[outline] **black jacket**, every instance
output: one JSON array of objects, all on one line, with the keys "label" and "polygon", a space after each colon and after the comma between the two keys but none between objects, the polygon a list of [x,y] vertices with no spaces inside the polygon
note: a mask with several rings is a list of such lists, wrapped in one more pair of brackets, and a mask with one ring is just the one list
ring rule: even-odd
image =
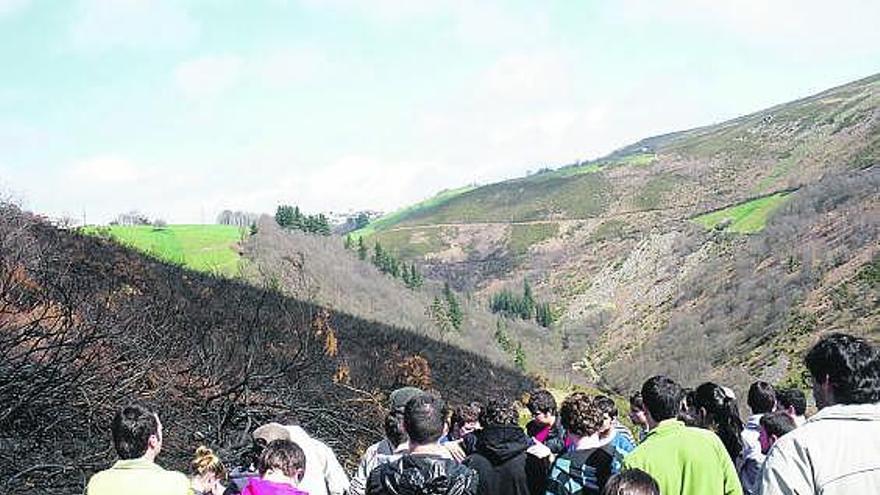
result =
[{"label": "black jacket", "polygon": [[538,460],[526,453],[530,445],[530,441],[521,428],[514,426],[489,426],[477,432],[476,451],[465,460],[464,464],[476,470],[479,474],[479,495],[544,495],[543,488],[547,472]]},{"label": "black jacket", "polygon": [[419,454],[409,454],[391,462],[379,465],[370,473],[366,488],[366,495],[476,495],[478,487],[478,475],[475,471],[452,460],[438,456]]},{"label": "black jacket", "polygon": [[[549,435],[543,443],[552,452],[556,455],[560,455],[566,451],[565,441],[566,433],[564,428],[561,424],[561,419],[557,416],[556,420],[550,429]],[[544,425],[532,419],[526,426],[527,432],[530,437],[534,437],[539,432],[544,429]]]}]

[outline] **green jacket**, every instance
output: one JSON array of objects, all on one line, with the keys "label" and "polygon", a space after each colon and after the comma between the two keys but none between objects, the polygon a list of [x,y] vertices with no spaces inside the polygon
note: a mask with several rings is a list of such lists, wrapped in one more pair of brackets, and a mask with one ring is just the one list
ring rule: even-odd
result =
[{"label": "green jacket", "polygon": [[648,473],[657,481],[662,495],[742,495],[742,489],[734,465],[720,439],[712,431],[686,426],[675,418],[661,422],[649,432],[643,443],[624,459],[624,468],[638,468]]},{"label": "green jacket", "polygon": [[166,470],[154,463],[143,458],[126,460],[119,460],[109,469],[97,473],[90,478],[86,491],[87,495],[191,495],[191,485],[187,476],[179,472]]}]

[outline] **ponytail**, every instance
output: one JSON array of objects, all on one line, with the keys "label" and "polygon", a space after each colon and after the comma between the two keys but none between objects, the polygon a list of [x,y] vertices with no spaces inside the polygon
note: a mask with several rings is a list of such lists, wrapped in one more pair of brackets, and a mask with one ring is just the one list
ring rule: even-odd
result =
[{"label": "ponytail", "polygon": [[713,430],[720,438],[731,459],[735,462],[743,450],[743,444],[741,436],[743,429],[743,423],[739,416],[738,408],[735,399],[728,395],[723,388],[711,382],[707,382],[701,385],[696,389],[695,400],[696,407],[707,411],[702,422],[702,427]]},{"label": "ponytail", "polygon": [[214,474],[217,479],[225,479],[227,475],[226,469],[219,457],[209,448],[205,446],[200,446],[196,449],[194,457],[191,462],[191,470],[193,475],[202,475],[210,472]]}]

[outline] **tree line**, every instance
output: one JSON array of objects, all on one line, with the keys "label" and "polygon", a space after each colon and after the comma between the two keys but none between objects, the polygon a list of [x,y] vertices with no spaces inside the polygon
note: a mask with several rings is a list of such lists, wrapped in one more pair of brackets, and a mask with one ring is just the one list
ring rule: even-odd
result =
[{"label": "tree line", "polygon": [[309,233],[329,236],[331,232],[328,218],[322,213],[315,215],[311,215],[303,214],[298,206],[280,205],[276,208],[275,219],[279,226],[287,229],[298,230]]},{"label": "tree line", "polygon": [[381,246],[378,241],[375,242],[372,255],[371,257],[363,237],[358,237],[356,248],[354,239],[350,235],[345,237],[344,245],[345,249],[350,250],[355,249],[360,260],[365,261],[369,260],[380,272],[402,280],[407,287],[413,290],[420,288],[424,282],[424,278],[413,263],[407,264],[397,258],[389,251]]},{"label": "tree line", "polygon": [[522,295],[515,294],[513,291],[506,289],[492,295],[490,299],[490,310],[494,313],[499,313],[508,318],[514,318],[518,317],[524,320],[529,320],[533,319],[541,326],[548,328],[556,321],[556,316],[553,311],[550,303],[536,301],[533,295],[531,287],[527,280],[524,279]]}]

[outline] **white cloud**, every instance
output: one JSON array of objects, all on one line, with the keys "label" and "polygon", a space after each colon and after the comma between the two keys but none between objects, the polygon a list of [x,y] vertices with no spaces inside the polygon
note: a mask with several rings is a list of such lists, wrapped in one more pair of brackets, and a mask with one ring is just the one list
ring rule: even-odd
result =
[{"label": "white cloud", "polygon": [[199,26],[183,7],[182,2],[166,0],[80,0],[75,9],[75,16],[71,25],[69,34],[71,43],[74,48],[84,51],[100,51],[119,48],[134,49],[157,48],[175,48],[193,41],[199,35]]},{"label": "white cloud", "polygon": [[311,47],[289,47],[272,52],[260,57],[248,64],[248,72],[253,74],[256,79],[272,88],[282,88],[294,84],[316,80],[330,70],[332,65],[330,61],[322,51]]},{"label": "white cloud", "polygon": [[126,158],[114,155],[97,155],[75,162],[68,171],[67,175],[72,180],[78,183],[82,183],[121,185],[137,182],[149,176],[146,170],[136,165]]},{"label": "white cloud", "polygon": [[241,77],[242,62],[239,57],[232,55],[222,55],[218,56],[207,56],[188,61],[181,64],[174,70],[174,80],[177,87],[185,97],[194,100],[203,100],[216,98],[226,91],[234,87],[239,81]]}]

